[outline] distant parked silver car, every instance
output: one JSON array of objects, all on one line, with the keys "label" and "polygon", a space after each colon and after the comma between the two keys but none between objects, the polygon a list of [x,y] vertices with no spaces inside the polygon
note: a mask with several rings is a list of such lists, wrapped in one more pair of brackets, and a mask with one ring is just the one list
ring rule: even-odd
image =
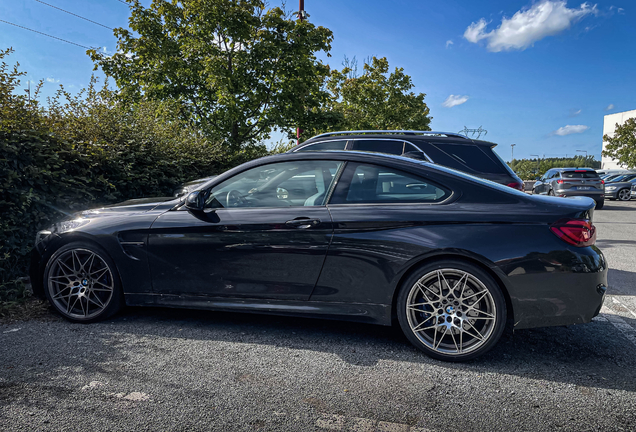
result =
[{"label": "distant parked silver car", "polygon": [[606,198],[611,200],[616,199],[622,201],[627,201],[632,198],[631,191],[633,185],[636,184],[636,177],[632,177],[632,178],[626,181],[611,182],[606,184],[605,191],[606,189]]},{"label": "distant parked silver car", "polygon": [[604,206],[605,192],[604,182],[594,170],[590,168],[555,168],[547,171],[544,176],[537,180],[533,186],[532,193],[537,194],[565,197],[580,196],[586,196],[592,198],[596,201],[596,208],[600,209]]}]

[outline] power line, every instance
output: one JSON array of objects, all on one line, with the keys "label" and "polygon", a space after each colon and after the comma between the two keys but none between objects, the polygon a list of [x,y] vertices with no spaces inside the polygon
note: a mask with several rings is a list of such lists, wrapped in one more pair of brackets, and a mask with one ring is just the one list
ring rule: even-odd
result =
[{"label": "power line", "polygon": [[89,19],[68,11],[55,6],[47,3],[40,0],[34,0],[40,3],[56,9],[84,20],[85,20],[94,24],[101,26],[110,30],[114,30],[113,29],[107,26]]},{"label": "power line", "polygon": [[129,4],[125,1],[121,0],[116,0],[118,1],[127,5]]},{"label": "power line", "polygon": [[84,46],[58,37],[54,36],[35,30],[19,25],[0,19],[0,22],[3,22],[10,25],[37,33],[57,40],[61,41],[87,49],[92,49],[94,48]]}]

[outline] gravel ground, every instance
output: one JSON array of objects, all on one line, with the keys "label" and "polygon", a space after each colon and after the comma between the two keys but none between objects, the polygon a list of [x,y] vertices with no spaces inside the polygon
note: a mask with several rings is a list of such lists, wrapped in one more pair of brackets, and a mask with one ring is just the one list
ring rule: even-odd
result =
[{"label": "gravel ground", "polygon": [[224,430],[459,431],[636,431],[636,202],[621,203],[609,202],[604,210],[595,212],[599,243],[610,263],[610,294],[601,315],[588,325],[516,331],[506,335],[490,353],[471,363],[450,364],[432,360],[415,350],[397,329],[332,321],[240,314],[132,308],[106,322],[89,325],[72,324],[54,317],[0,325],[0,431]]}]

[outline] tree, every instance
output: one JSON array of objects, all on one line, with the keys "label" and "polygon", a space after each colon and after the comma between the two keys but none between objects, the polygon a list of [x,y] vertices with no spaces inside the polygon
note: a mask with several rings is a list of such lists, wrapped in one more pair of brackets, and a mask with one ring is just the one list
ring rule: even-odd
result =
[{"label": "tree", "polygon": [[620,164],[624,165],[630,168],[636,167],[636,118],[630,118],[623,125],[617,124],[616,125],[614,136],[604,135],[603,140],[607,143],[603,152],[603,155],[618,160]]},{"label": "tree", "polygon": [[387,57],[379,58],[374,57],[364,64],[364,74],[357,76],[356,61],[345,59],[344,67],[341,71],[333,70],[326,87],[331,91],[332,98],[327,109],[322,118],[326,128],[321,130],[367,130],[374,129],[385,130],[394,129],[417,130],[430,130],[429,108],[424,101],[425,93],[416,94],[410,90],[414,87],[411,77],[404,73],[404,68],[396,68],[390,75]]},{"label": "tree", "polygon": [[96,66],[114,78],[124,97],[137,100],[144,96],[149,99],[170,100],[178,102],[182,117],[194,123],[207,135],[217,135],[226,140],[231,150],[268,138],[273,127],[290,128],[306,123],[312,109],[324,104],[329,94],[321,87],[329,73],[328,67],[316,59],[316,52],[329,52],[333,32],[323,27],[317,27],[306,21],[295,20],[278,7],[266,11],[265,1],[255,0],[153,0],[149,8],[145,8],[136,0],[131,5],[130,30],[119,28],[113,31],[118,38],[118,52],[111,56],[92,50],[88,52]]}]

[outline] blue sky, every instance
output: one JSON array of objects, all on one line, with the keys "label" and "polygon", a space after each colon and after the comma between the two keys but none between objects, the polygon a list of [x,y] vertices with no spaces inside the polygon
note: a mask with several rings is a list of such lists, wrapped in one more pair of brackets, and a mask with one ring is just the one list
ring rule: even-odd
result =
[{"label": "blue sky", "polygon": [[[600,159],[603,119],[606,114],[636,109],[636,27],[634,23],[636,3],[628,0],[615,0],[586,3],[554,0],[454,1],[305,0],[305,7],[313,23],[327,27],[335,34],[330,58],[321,57],[333,67],[340,68],[345,55],[362,61],[367,56],[386,56],[391,67],[401,67],[414,79],[414,91],[426,93],[434,130],[457,132],[462,129],[482,127],[488,131],[485,139],[498,143],[498,152],[509,161],[513,142],[515,159],[535,155],[556,156],[575,155],[577,150],[584,150]],[[94,66],[82,48],[0,22],[0,48],[14,47],[15,51],[8,62],[18,61],[30,80],[45,80],[44,96],[52,95],[60,83],[73,93],[88,84]],[[34,0],[1,0],[0,19],[86,46],[104,48],[110,52],[116,50],[116,40],[111,30],[70,15]],[[109,27],[126,26],[129,13],[127,5],[118,0],[42,0],[48,3]],[[298,4],[293,0],[287,4],[293,11]]]}]

